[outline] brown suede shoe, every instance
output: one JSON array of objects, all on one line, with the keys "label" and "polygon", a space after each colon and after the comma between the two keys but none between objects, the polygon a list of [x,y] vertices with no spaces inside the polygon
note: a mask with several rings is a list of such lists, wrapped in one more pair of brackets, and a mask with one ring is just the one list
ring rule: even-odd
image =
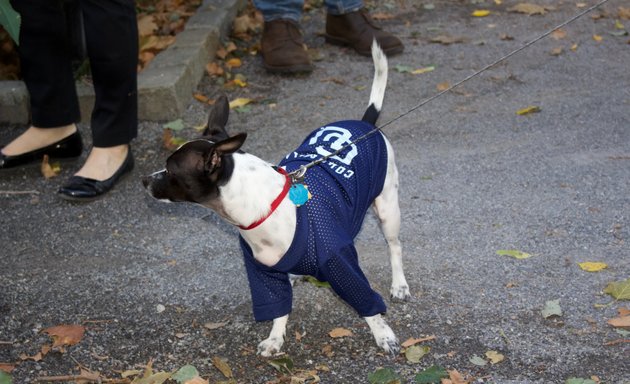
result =
[{"label": "brown suede shoe", "polygon": [[265,22],[261,43],[261,47],[264,67],[271,73],[279,73],[292,74],[312,72],[313,67],[309,57],[298,26],[295,22],[288,20],[274,20],[269,22]]},{"label": "brown suede shoe", "polygon": [[395,36],[385,31],[373,21],[366,10],[360,10],[341,15],[334,15],[328,14],[326,21],[326,31],[325,35],[326,41],[332,44],[349,46],[355,49],[360,55],[371,56],[371,47],[374,37],[387,56],[391,56],[397,54],[402,53],[404,49],[403,43]]}]

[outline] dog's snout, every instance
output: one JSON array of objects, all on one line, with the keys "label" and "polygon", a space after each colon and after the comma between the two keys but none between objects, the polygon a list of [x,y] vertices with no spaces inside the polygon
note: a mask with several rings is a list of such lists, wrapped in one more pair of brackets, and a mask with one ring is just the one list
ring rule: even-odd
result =
[{"label": "dog's snout", "polygon": [[150,181],[150,177],[148,176],[143,176],[141,180],[144,187],[147,188],[149,185]]}]

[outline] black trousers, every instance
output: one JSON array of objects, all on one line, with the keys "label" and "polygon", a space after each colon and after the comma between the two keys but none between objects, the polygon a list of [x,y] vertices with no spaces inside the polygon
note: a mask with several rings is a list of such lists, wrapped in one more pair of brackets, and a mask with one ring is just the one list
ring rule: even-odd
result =
[{"label": "black trousers", "polygon": [[[78,0],[84,21],[85,37],[96,99],[91,119],[93,146],[108,147],[129,143],[137,134],[137,86],[138,34],[134,0]],[[18,51],[20,56],[22,76],[30,95],[32,125],[41,128],[55,127],[80,122],[80,111],[72,68],[72,53],[64,11],[61,0],[12,0],[11,4],[22,17]]]}]

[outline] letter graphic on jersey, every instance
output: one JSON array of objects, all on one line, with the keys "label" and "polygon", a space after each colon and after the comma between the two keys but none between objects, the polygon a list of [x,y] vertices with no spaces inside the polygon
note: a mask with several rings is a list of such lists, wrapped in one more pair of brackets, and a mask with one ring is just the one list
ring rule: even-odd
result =
[{"label": "letter graphic on jersey", "polygon": [[[323,156],[328,156],[351,142],[352,136],[351,132],[343,128],[332,126],[327,126],[322,128],[309,140],[309,145],[314,146],[312,145],[320,144],[315,149],[317,153]],[[350,166],[353,159],[358,153],[356,145],[352,144],[349,148],[348,152],[342,157],[338,155],[331,158]]]}]

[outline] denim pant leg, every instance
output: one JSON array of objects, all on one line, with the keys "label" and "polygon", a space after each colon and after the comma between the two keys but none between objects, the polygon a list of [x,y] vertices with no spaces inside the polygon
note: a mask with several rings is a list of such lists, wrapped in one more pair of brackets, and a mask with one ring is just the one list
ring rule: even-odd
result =
[{"label": "denim pant leg", "polygon": [[299,23],[302,13],[304,1],[302,0],[252,0],[255,6],[262,14],[265,22],[280,19],[288,19]]},{"label": "denim pant leg", "polygon": [[334,15],[340,15],[360,10],[363,6],[363,0],[325,0],[325,3],[328,13]]}]

